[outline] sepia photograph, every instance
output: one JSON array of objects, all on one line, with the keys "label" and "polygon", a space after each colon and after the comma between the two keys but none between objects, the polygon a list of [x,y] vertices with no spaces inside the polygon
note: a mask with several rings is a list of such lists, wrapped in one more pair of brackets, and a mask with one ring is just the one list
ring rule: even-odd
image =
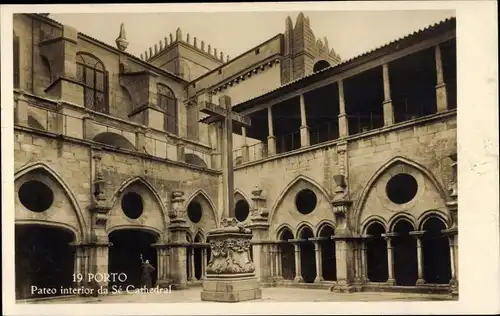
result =
[{"label": "sepia photograph", "polygon": [[[13,231],[12,275],[15,305],[102,304],[167,303],[386,302],[460,301],[459,261],[458,180],[457,108],[475,106],[459,102],[457,27],[462,21],[455,10],[322,10],[274,10],[168,11],[104,11],[51,11],[49,5],[30,12],[12,13],[12,32],[12,87],[2,82],[2,91],[13,91],[12,118],[13,169],[11,222],[7,223]],[[5,119],[2,101],[2,134]]]}]

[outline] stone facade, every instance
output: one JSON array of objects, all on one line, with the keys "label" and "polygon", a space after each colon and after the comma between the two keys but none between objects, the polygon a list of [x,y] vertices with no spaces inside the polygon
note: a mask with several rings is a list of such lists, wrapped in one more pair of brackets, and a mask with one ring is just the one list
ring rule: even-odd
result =
[{"label": "stone facade", "polygon": [[[251,255],[255,264],[255,276],[262,285],[312,286],[344,292],[389,288],[394,284],[410,286],[410,290],[457,291],[457,244],[456,147],[456,104],[451,103],[457,86],[453,82],[453,62],[446,43],[454,40],[454,20],[444,22],[396,43],[343,63],[326,40],[315,39],[308,19],[301,12],[294,25],[289,17],[285,22],[284,34],[279,34],[248,52],[230,59],[197,39],[182,34],[181,30],[154,45],[140,59],[126,53],[127,39],[122,25],[116,49],[41,15],[25,14],[14,15],[14,36],[19,41],[18,64],[19,87],[15,87],[15,208],[16,230],[38,226],[59,228],[72,234],[73,273],[106,273],[117,270],[117,260],[127,254],[127,244],[120,244],[119,232],[144,231],[153,236],[152,242],[144,242],[144,248],[130,250],[130,256],[156,249],[149,258],[157,266],[156,284],[181,289],[206,278],[211,259],[208,231],[220,227],[223,204],[220,125],[201,123],[197,103],[208,99],[217,104],[218,96],[227,95],[233,99],[234,110],[250,116],[259,111],[266,113],[264,139],[246,135],[257,132],[243,129],[235,138],[235,185],[236,217],[253,232]],[[436,96],[431,107],[403,121],[394,121],[398,100],[391,100],[390,77],[395,71],[390,62],[427,49],[432,53],[432,89]],[[371,69],[380,69],[381,125],[353,132],[349,128],[361,122],[352,119],[348,80]],[[335,137],[313,142],[314,130],[308,117],[317,102],[304,96],[331,84],[338,94],[325,102],[335,108]],[[300,117],[295,134],[301,145],[279,151],[281,127],[273,117],[273,109],[286,99],[299,99],[294,117]],[[434,268],[435,262],[425,256],[429,244],[425,231],[430,231],[431,219],[441,220],[439,234],[449,248],[441,259],[449,263],[446,267]],[[416,282],[410,284],[401,277],[402,234],[412,235],[416,243],[413,249]],[[390,182],[400,174],[410,176],[414,192],[408,201],[396,202],[390,197]],[[35,182],[50,189],[40,201],[48,200],[46,210],[32,211],[22,190]],[[384,242],[386,268],[381,280],[369,269],[373,263],[374,239]],[[18,298],[27,297],[26,287],[36,276],[19,276]],[[299,211],[299,195],[306,191],[315,202],[303,202],[308,211]],[[92,83],[82,81],[81,69],[94,72]],[[373,222],[384,228],[378,236],[373,234]],[[97,65],[90,69],[84,61],[88,56]],[[439,276],[424,283],[426,274]],[[97,286],[84,279],[80,285]],[[402,222],[411,228],[401,231]],[[16,247],[24,245],[22,240],[16,240]],[[312,73],[328,67],[316,76]],[[96,285],[108,286],[108,280]]]}]

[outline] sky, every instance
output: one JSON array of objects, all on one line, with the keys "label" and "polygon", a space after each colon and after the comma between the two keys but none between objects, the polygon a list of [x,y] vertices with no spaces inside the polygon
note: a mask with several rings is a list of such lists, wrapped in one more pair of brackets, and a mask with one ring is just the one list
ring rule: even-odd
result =
[{"label": "sky", "polygon": [[[285,20],[287,16],[291,17],[294,25],[299,12],[268,11],[266,12],[223,12],[141,13],[71,13],[67,14],[53,13],[49,17],[62,23],[74,27],[81,32],[113,46],[119,33],[120,24],[124,22],[128,43],[127,51],[137,57],[171,33],[175,35],[176,28],[180,27],[185,37],[188,32],[192,40],[196,36],[199,44],[201,40],[225,54],[234,57],[285,31]],[[302,11],[309,18],[311,27],[317,39],[327,37],[330,46],[345,60],[376,48],[396,39],[455,15],[454,11],[448,10],[394,11]]]}]

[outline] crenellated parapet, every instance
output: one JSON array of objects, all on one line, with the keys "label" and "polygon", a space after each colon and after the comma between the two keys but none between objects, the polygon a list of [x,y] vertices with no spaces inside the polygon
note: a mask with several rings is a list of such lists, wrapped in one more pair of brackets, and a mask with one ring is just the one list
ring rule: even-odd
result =
[{"label": "crenellated parapet", "polygon": [[175,37],[171,32],[168,37],[166,36],[161,40],[157,43],[152,46],[142,54],[139,56],[143,60],[149,62],[159,56],[164,52],[169,50],[175,45],[181,43],[185,45],[189,46],[197,51],[210,58],[222,63],[225,63],[230,61],[229,55],[224,54],[224,52],[212,47],[209,43],[208,46],[202,39],[201,41],[196,37],[192,37],[188,32],[184,37],[182,30],[179,28],[176,30]]}]

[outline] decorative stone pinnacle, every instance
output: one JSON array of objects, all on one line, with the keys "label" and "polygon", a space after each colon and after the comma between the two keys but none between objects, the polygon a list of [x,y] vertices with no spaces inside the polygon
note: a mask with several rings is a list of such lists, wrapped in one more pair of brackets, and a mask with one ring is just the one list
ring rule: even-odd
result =
[{"label": "decorative stone pinnacle", "polygon": [[125,51],[129,44],[126,38],[126,34],[125,30],[124,23],[121,23],[119,35],[115,41],[118,49],[121,51]]},{"label": "decorative stone pinnacle", "polygon": [[195,36],[193,39],[193,45],[196,49],[197,47],[197,39]]},{"label": "decorative stone pinnacle", "polygon": [[226,57],[226,62],[229,62],[230,58],[230,57],[228,54]]},{"label": "decorative stone pinnacle", "polygon": [[177,28],[176,33],[176,41],[182,41],[182,30],[179,28],[181,27]]},{"label": "decorative stone pinnacle", "polygon": [[223,61],[224,59],[224,55],[222,51],[220,53],[220,60]]},{"label": "decorative stone pinnacle", "polygon": [[159,42],[159,47],[160,51],[164,49],[163,41],[161,39]]},{"label": "decorative stone pinnacle", "polygon": [[186,41],[189,45],[190,41],[190,35],[191,34],[187,33],[186,37]]}]

